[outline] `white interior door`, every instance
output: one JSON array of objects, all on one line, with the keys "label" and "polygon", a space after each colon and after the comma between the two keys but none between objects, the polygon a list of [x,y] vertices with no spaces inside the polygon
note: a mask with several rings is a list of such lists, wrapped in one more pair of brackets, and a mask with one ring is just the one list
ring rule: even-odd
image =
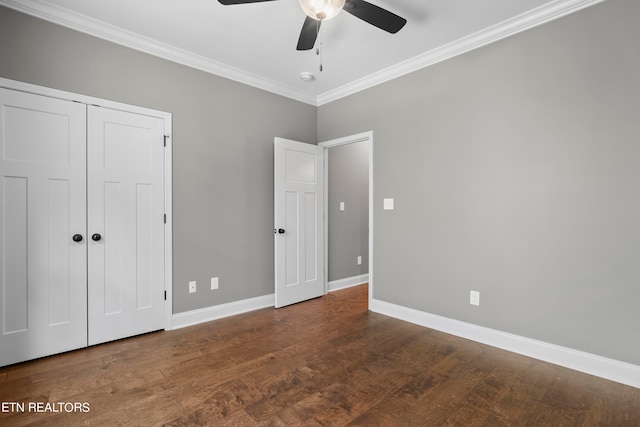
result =
[{"label": "white interior door", "polygon": [[89,105],[88,116],[88,256],[89,274],[88,279],[89,345],[135,335],[164,328],[164,146],[164,119]]},{"label": "white interior door", "polygon": [[324,195],[323,162],[324,149],[318,146],[275,137],[274,151],[275,267],[275,306],[280,307],[317,297],[325,294],[324,271],[324,247],[323,212]]},{"label": "white interior door", "polygon": [[0,168],[2,179],[0,190],[0,282],[0,366],[86,346],[87,340],[86,274],[86,154],[86,105],[0,88]]}]

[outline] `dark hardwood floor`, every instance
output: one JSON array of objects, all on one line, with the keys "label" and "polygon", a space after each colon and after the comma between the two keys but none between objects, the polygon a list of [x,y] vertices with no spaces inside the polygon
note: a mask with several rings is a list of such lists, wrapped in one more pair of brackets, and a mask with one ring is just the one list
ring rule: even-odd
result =
[{"label": "dark hardwood floor", "polygon": [[[0,412],[0,426],[40,425],[45,426],[161,426],[346,425],[379,426],[640,426],[640,390],[434,331],[367,311],[367,287],[358,286],[282,309],[265,309],[184,329],[149,334],[0,369],[0,402],[6,410],[12,402],[25,402],[25,412]],[[60,412],[28,412],[28,402],[52,402]],[[66,412],[63,403],[88,403],[87,411]]]}]

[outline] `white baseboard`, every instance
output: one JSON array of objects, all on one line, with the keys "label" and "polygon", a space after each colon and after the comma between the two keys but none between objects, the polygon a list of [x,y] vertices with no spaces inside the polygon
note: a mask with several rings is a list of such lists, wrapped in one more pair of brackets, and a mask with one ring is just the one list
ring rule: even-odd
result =
[{"label": "white baseboard", "polygon": [[175,314],[172,316],[172,329],[177,329],[202,323],[227,317],[268,307],[273,307],[275,304],[275,294],[262,296],[233,302],[191,311]]},{"label": "white baseboard", "polygon": [[330,292],[346,288],[363,284],[369,282],[369,274],[362,274],[364,275],[355,276],[328,282],[328,291]]},{"label": "white baseboard", "polygon": [[472,324],[373,299],[370,305],[370,310],[385,315],[478,342],[541,360],[571,369],[600,377],[640,389],[640,366],[635,365],[576,350]]},{"label": "white baseboard", "polygon": [[[275,295],[271,294],[263,296],[229,303],[181,313],[174,314],[172,317],[171,329],[178,329],[247,312],[263,308],[275,306]],[[370,275],[366,274],[329,282],[329,292],[362,284],[367,283]]]}]

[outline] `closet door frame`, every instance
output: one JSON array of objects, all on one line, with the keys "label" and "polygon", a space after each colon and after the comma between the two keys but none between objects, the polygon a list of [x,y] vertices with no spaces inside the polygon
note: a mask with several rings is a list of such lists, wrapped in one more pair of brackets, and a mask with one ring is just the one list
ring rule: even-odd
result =
[{"label": "closet door frame", "polygon": [[166,217],[164,245],[164,273],[166,298],[165,303],[165,321],[164,330],[172,330],[172,292],[173,288],[172,275],[172,148],[172,114],[170,113],[88,96],[21,82],[0,77],[0,87],[59,99],[104,107],[122,111],[146,115],[164,119],[164,133],[166,146],[164,160],[164,210]]}]

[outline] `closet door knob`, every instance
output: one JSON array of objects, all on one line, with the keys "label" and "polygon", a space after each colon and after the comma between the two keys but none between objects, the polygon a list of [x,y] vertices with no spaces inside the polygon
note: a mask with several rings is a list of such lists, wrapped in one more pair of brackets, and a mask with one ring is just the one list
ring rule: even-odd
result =
[{"label": "closet door knob", "polygon": [[101,240],[101,235],[97,233],[96,233],[92,235],[92,240],[97,242]]},{"label": "closet door knob", "polygon": [[75,242],[81,242],[83,240],[83,236],[80,234],[75,234],[74,236],[73,234],[72,240]]}]

